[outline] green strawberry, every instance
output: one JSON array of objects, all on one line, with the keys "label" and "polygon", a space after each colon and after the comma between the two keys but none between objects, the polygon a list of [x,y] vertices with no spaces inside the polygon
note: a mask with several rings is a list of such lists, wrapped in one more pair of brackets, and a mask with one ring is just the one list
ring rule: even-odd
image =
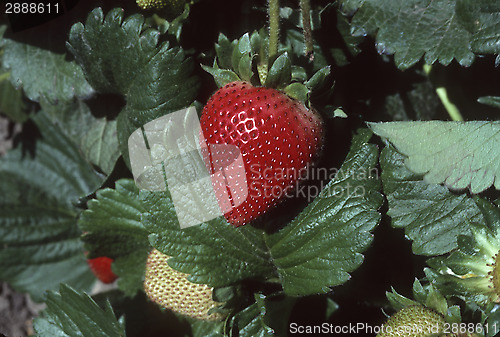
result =
[{"label": "green strawberry", "polygon": [[402,309],[389,318],[387,322],[382,326],[381,331],[376,337],[416,337],[439,336],[443,337],[447,335],[442,332],[445,330],[445,319],[441,314],[429,308],[419,305],[411,305]]},{"label": "green strawberry", "polygon": [[204,284],[196,284],[187,280],[188,275],[177,271],[173,269],[168,265],[167,260],[170,257],[153,248],[148,257],[145,276],[144,287],[145,292],[152,301],[160,305],[177,313],[190,317],[203,320],[219,320],[223,318],[222,314],[216,313],[209,314],[208,310],[221,304],[212,300],[212,288]]}]

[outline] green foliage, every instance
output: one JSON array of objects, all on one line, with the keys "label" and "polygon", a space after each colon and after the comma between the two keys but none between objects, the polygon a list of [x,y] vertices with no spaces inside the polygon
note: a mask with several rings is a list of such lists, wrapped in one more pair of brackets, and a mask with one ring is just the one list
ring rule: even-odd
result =
[{"label": "green foliage", "polygon": [[484,104],[492,106],[498,108],[500,108],[500,97],[492,96],[486,96],[478,98],[478,102]]},{"label": "green foliage", "polygon": [[391,217],[393,227],[404,228],[407,237],[413,240],[413,250],[415,254],[428,255],[439,255],[450,251],[457,246],[456,239],[458,235],[470,233],[470,224],[474,222],[481,222],[483,217],[479,209],[473,200],[466,195],[453,193],[443,186],[424,182],[421,175],[415,174],[408,170],[404,164],[404,157],[393,149],[389,147],[382,150],[380,161],[382,172],[383,191],[387,197],[389,209],[387,214]]},{"label": "green foliage", "polygon": [[373,238],[370,232],[376,227],[380,219],[380,215],[377,211],[383,200],[379,192],[380,183],[374,169],[377,162],[377,150],[375,146],[367,143],[372,133],[366,130],[361,130],[359,135],[354,138],[351,150],[337,175],[309,205],[286,227],[276,234],[265,237],[269,246],[273,260],[276,265],[285,292],[291,295],[303,295],[328,292],[330,286],[338,285],[346,282],[350,277],[349,273],[359,267],[363,260],[362,252],[367,249]]},{"label": "green foliage", "polygon": [[19,147],[0,159],[0,238],[3,249],[0,252],[0,279],[7,281],[20,291],[27,292],[37,301],[41,301],[43,292],[48,289],[54,290],[62,281],[80,289],[88,289],[94,279],[86,264],[76,222],[79,211],[75,206],[79,203],[79,199],[93,192],[100,185],[101,180],[81,156],[77,148],[61,131],[57,126],[53,125],[44,113],[40,112],[33,118],[42,134],[43,139],[37,141],[33,149],[34,155],[26,149]]},{"label": "green foliage", "polygon": [[222,337],[225,335],[222,333],[223,329],[223,322],[193,320],[191,324],[192,332],[192,337]]},{"label": "green foliage", "polygon": [[120,155],[118,147],[118,140],[115,120],[107,120],[105,117],[99,118],[94,117],[88,105],[83,101],[79,99],[57,102],[50,102],[42,98],[40,102],[43,109],[55,124],[59,125],[63,133],[77,145],[85,159],[99,168],[104,173],[109,175]]},{"label": "green foliage", "polygon": [[20,90],[16,90],[14,86],[6,80],[0,81],[0,112],[1,112],[11,119],[17,122],[23,122],[27,120],[27,114],[25,109],[25,105],[23,101],[22,93]]},{"label": "green foliage", "polygon": [[429,121],[427,122],[411,122],[369,123],[371,129],[378,135],[390,141],[400,153],[406,155],[405,164],[408,169],[417,174],[425,174],[424,179],[428,184],[438,184],[443,183],[451,189],[457,190],[468,188],[475,194],[482,192],[494,184],[496,189],[500,189],[500,168],[497,164],[500,160],[500,123],[479,121],[462,123],[454,122]]},{"label": "green foliage", "polygon": [[266,79],[266,86],[279,88],[283,88],[285,86],[290,82],[292,77],[291,70],[291,64],[287,54],[285,53],[276,58],[276,59],[271,66],[268,72]]},{"label": "green foliage", "polygon": [[59,289],[59,293],[53,292],[49,292],[46,299],[47,309],[43,311],[42,315],[35,320],[34,327],[39,337],[75,337],[79,336],[98,337],[118,337],[125,336],[124,320],[117,320],[114,314],[110,303],[106,302],[105,308],[100,308],[93,299],[83,292],[78,292],[67,285],[61,284]]},{"label": "green foliage", "polygon": [[474,52],[479,53],[499,53],[496,29],[500,23],[500,19],[497,14],[498,6],[494,1],[486,0],[479,1],[471,0],[459,0],[451,1],[443,0],[430,2],[417,0],[408,1],[404,0],[369,0],[365,1],[353,0],[341,0],[343,8],[347,14],[357,9],[351,24],[351,30],[354,36],[362,36],[368,34],[376,35],[377,40],[376,47],[380,54],[394,54],[394,60],[399,69],[406,69],[414,65],[423,57],[427,65],[438,61],[442,64],[447,65],[454,59],[463,66],[470,66],[475,58]]},{"label": "green foliage", "polygon": [[224,218],[218,218],[197,226],[181,229],[176,216],[175,209],[168,191],[162,192],[149,192],[143,191],[141,195],[146,211],[143,215],[142,221],[147,230],[151,232],[150,241],[153,246],[165,254],[172,257],[169,261],[170,266],[182,272],[190,274],[189,280],[195,283],[204,283],[213,286],[221,286],[230,284],[246,278],[259,278],[264,279],[276,276],[271,262],[269,253],[260,230],[247,226],[236,229],[229,225]]},{"label": "green foliage", "polygon": [[10,73],[2,71],[0,71],[0,112],[4,114],[12,120],[18,122],[22,122],[26,121],[28,117],[27,115],[26,106],[23,100],[22,90],[17,90],[8,80]]},{"label": "green foliage", "polygon": [[87,133],[82,140],[82,143],[81,147],[85,157],[92,163],[101,168],[103,172],[109,175],[112,171],[116,161],[120,155],[118,147],[118,142],[116,126],[116,121],[108,121],[104,118],[102,118],[94,121]]},{"label": "green foliage", "polygon": [[378,177],[373,174],[378,152],[374,145],[367,144],[372,133],[363,129],[354,141],[349,156],[337,176],[306,209],[285,228],[274,234],[264,234],[261,230],[248,226],[233,228],[221,217],[200,225],[181,229],[168,191],[162,192],[141,192],[146,211],[142,220],[145,227],[153,233],[150,237],[152,245],[163,253],[173,257],[168,261],[172,267],[190,275],[189,280],[214,286],[223,286],[248,278],[270,280],[278,276],[287,295],[304,295],[328,292],[330,287],[344,283],[351,277],[348,273],[356,269],[363,261],[362,253],[372,241],[371,232],[381,218],[377,211],[382,202]]},{"label": "green foliage", "polygon": [[[364,0],[310,1],[311,12],[301,14],[298,1],[281,1],[281,9],[266,14],[266,1],[175,1],[175,10],[143,10],[136,4],[111,0],[99,8],[85,0],[69,14],[39,26],[14,33],[0,18],[0,113],[10,121],[0,138],[13,137],[14,148],[0,159],[0,280],[48,305],[33,324],[38,336],[153,336],[169,334],[174,337],[287,336],[292,321],[302,326],[325,322],[336,327],[360,322],[379,327],[386,319],[382,313],[417,305],[442,314],[449,324],[467,323],[490,328],[476,331],[478,336],[496,336],[500,326],[500,270],[497,265],[500,248],[499,94],[500,4],[494,0]],[[328,171],[328,177],[313,177],[302,185],[309,195],[291,198],[250,224],[235,229],[221,217],[181,230],[169,189],[158,192],[148,191],[131,179],[128,140],[131,133],[159,117],[195,105],[199,112],[214,88],[239,79],[275,88],[324,115],[325,144],[313,172]],[[153,247],[170,256],[169,266],[188,275],[190,281],[214,286],[213,299],[225,303],[219,310],[229,314],[224,321],[209,322],[183,318],[150,302],[142,290],[147,255]],[[119,277],[114,290],[90,297],[86,294],[95,280],[84,258],[107,256],[113,259],[112,270]],[[195,187],[183,195],[187,209],[208,192]],[[266,21],[270,19],[279,25],[279,41],[270,48]],[[309,15],[312,25],[312,42],[304,39],[302,14]],[[198,142],[198,137],[179,139],[179,150],[185,141]],[[164,166],[154,167],[161,180]],[[184,127],[171,124],[164,131]],[[304,52],[312,47],[314,59]],[[183,163],[175,169],[187,170]]]},{"label": "green foliage", "polygon": [[288,323],[284,318],[288,316],[295,300],[294,298],[268,297],[262,294],[256,294],[255,297],[256,302],[243,310],[233,317],[230,323],[233,328],[232,332],[241,337],[250,337],[284,336],[288,328]]},{"label": "green foliage", "polygon": [[408,298],[398,293],[394,289],[386,294],[388,300],[394,310],[398,311],[406,307],[418,305],[429,308],[442,315],[448,323],[461,323],[462,319],[460,309],[457,305],[450,306],[445,297],[437,290],[433,284],[422,284],[417,278],[414,282],[412,291],[414,300]]},{"label": "green foliage", "polygon": [[81,230],[86,233],[82,239],[85,243],[85,247],[89,252],[88,258],[107,256],[114,259],[113,270],[119,277],[118,286],[126,295],[133,296],[138,290],[142,289],[143,276],[147,257],[150,247],[147,237],[148,233],[141,224],[141,214],[144,210],[139,198],[139,192],[133,180],[127,179],[117,180],[115,189],[102,189],[97,192],[97,198],[89,201],[87,210],[82,213],[78,223]]},{"label": "green foliage", "polygon": [[10,82],[17,88],[22,86],[27,97],[31,100],[38,102],[42,97],[51,100],[69,100],[75,97],[86,97],[94,93],[93,89],[85,79],[81,68],[73,61],[66,61],[67,54],[57,54],[47,50],[8,39],[4,39],[2,63],[3,68],[10,71]]},{"label": "green foliage", "polygon": [[474,302],[484,307],[496,302],[499,297],[494,279],[497,254],[500,250],[500,207],[483,200],[477,199],[478,205],[485,216],[485,224],[474,224],[471,228],[471,234],[457,237],[458,249],[445,256],[430,258],[427,263],[437,272],[429,271],[428,273],[435,283],[439,285],[445,294],[459,296],[464,300]]},{"label": "green foliage", "polygon": [[[188,107],[194,100],[198,86],[196,78],[192,76],[193,66],[192,62],[185,58],[184,51],[178,47],[170,47],[168,42],[159,43],[160,33],[153,29],[144,29],[144,18],[140,15],[133,15],[123,20],[123,10],[118,8],[110,11],[105,18],[101,8],[96,8],[89,16],[84,24],[78,23],[73,26],[70,32],[68,46],[92,87],[101,93],[114,93],[124,95],[127,104],[118,117],[118,139],[122,155],[128,160],[128,139],[131,133],[148,122],[164,115]],[[116,51],[120,51],[120,57],[116,58]]]}]

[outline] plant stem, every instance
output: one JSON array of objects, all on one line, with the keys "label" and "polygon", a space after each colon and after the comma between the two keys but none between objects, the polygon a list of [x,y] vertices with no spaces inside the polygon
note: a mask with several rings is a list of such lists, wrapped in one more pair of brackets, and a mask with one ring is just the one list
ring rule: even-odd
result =
[{"label": "plant stem", "polygon": [[314,58],[313,49],[312,29],[310,17],[310,13],[311,9],[310,4],[310,0],[300,0],[300,6],[302,18],[303,28],[303,33],[305,45],[305,52],[310,61],[313,61]]},{"label": "plant stem", "polygon": [[[443,105],[447,111],[450,117],[453,121],[462,121],[464,120],[457,106],[450,101],[445,87],[437,87],[435,90]],[[424,64],[423,69],[428,77],[432,69],[431,65]]]},{"label": "plant stem", "polygon": [[279,0],[268,0],[269,27],[269,59],[272,60],[276,55],[278,51],[279,39]]}]

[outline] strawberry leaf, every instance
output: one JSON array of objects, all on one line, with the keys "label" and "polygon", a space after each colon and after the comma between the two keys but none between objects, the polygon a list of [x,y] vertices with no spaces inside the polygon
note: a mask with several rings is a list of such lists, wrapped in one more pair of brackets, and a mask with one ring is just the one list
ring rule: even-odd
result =
[{"label": "strawberry leaf", "polygon": [[[446,66],[454,59],[463,66],[471,65],[475,57],[471,47],[471,42],[474,36],[465,26],[461,16],[463,12],[457,1],[440,0],[431,2],[415,0],[389,0],[385,1],[371,0],[362,1],[356,0],[341,0],[344,12],[349,13],[357,10],[351,22],[351,30],[354,36],[362,36],[367,34],[376,35],[376,47],[380,54],[394,54],[394,60],[399,69],[407,69],[424,57],[426,63],[431,64],[437,61]],[[474,0],[462,0],[471,4]]]},{"label": "strawberry leaf", "polygon": [[500,141],[500,122],[471,121],[466,122],[421,121],[423,122],[405,122],[369,123],[370,128],[378,135],[389,140],[399,152],[409,157],[405,161],[406,167],[416,174],[425,174],[424,179],[428,184],[438,184],[443,183],[451,189],[460,189],[469,188],[472,193],[476,194],[482,192],[494,184],[496,189],[500,189],[500,149],[498,145]]},{"label": "strawberry leaf", "polygon": [[[144,29],[144,18],[140,15],[133,15],[123,20],[123,9],[113,9],[105,18],[101,8],[97,8],[90,13],[85,24],[79,23],[73,25],[69,37],[68,48],[75,56],[77,62],[83,69],[86,77],[95,89],[103,93],[116,93],[124,95],[127,103],[117,120],[118,138],[122,154],[128,163],[128,139],[131,133],[148,122],[164,115],[187,107],[194,101],[198,86],[197,79],[191,75],[193,68],[192,61],[185,58],[183,50],[177,47],[169,47],[168,42],[159,43],[160,33],[153,29]],[[115,52],[120,51],[119,58]]]},{"label": "strawberry leaf", "polygon": [[[82,68],[87,79],[96,90],[102,93],[126,93],[136,77],[139,73],[138,69],[143,68],[154,55],[159,36],[159,32],[151,29],[144,32],[140,41],[142,26],[145,19],[140,15],[133,15],[123,22],[123,9],[116,8],[109,12],[105,19],[102,9],[97,8],[89,14],[84,26],[81,22],[73,25],[70,32],[67,47],[74,56],[77,62]],[[120,57],[116,58],[115,50],[120,50]]]},{"label": "strawberry leaf", "polygon": [[52,337],[56,336],[65,337],[89,336],[96,337],[118,337],[125,336],[125,325],[123,320],[117,320],[110,303],[107,301],[104,308],[99,307],[97,303],[88,295],[84,293],[76,291],[67,285],[61,284],[59,293],[53,292],[49,292],[46,300],[47,308],[42,312],[41,316],[34,319],[34,328],[38,337]]},{"label": "strawberry leaf", "polygon": [[[386,296],[392,308],[398,311],[405,307],[419,304],[419,302],[408,298],[400,294],[392,287],[391,292],[386,292]],[[421,283],[416,279],[413,285],[414,287],[414,295],[416,298],[415,289],[418,293],[418,296],[422,297],[421,292]],[[424,300],[426,299],[426,295],[424,295]]]},{"label": "strawberry leaf", "polygon": [[500,10],[500,5],[498,2],[490,0],[457,0],[457,13],[461,18],[468,29],[474,33],[471,43],[471,46],[474,52],[484,54],[500,54],[500,42],[498,38],[498,32],[500,28],[500,18],[499,14]]},{"label": "strawberry leaf", "polygon": [[256,337],[279,336],[285,336],[288,329],[288,318],[296,300],[295,298],[289,297],[266,296],[262,294],[255,294],[255,303],[249,306],[231,318],[230,324],[233,326],[233,330],[236,331],[238,336],[243,337]]},{"label": "strawberry leaf", "polygon": [[81,141],[81,146],[84,156],[92,163],[99,167],[105,174],[109,175],[113,169],[116,162],[120,155],[118,147],[118,142],[116,126],[116,121],[109,121],[105,118],[101,118],[94,121],[87,133]]},{"label": "strawberry leaf", "polygon": [[253,76],[252,65],[252,55],[249,53],[243,54],[239,61],[238,68],[237,68],[241,78],[246,81],[250,81],[252,76]]},{"label": "strawberry leaf", "polygon": [[6,26],[0,24],[0,112],[7,116],[10,119],[17,122],[22,123],[26,121],[28,117],[28,113],[26,105],[23,100],[23,94],[21,90],[16,89],[8,79],[10,78],[10,73],[2,67],[3,51],[2,47],[4,43],[3,35],[6,29]]},{"label": "strawberry leaf", "polygon": [[58,124],[68,138],[78,145],[85,159],[91,163],[99,167],[106,175],[110,174],[120,154],[118,147],[118,143],[116,127],[116,121],[109,121],[105,118],[95,118],[87,105],[84,101],[77,99],[69,101],[48,102],[45,98],[41,98],[40,103],[43,109],[51,118],[53,123]]},{"label": "strawberry leaf", "polygon": [[260,231],[250,226],[235,228],[229,224],[221,217],[199,225],[181,229],[177,217],[169,192],[155,192],[141,191],[140,195],[146,209],[142,219],[143,225],[151,232],[150,239],[151,244],[163,253],[173,257],[168,261],[171,267],[182,272],[191,274],[188,279],[195,283],[204,283],[214,287],[227,285],[246,278],[256,278],[267,279],[275,276],[268,251]]},{"label": "strawberry leaf", "polygon": [[377,211],[382,203],[383,199],[380,193],[380,180],[373,173],[376,169],[378,153],[376,146],[367,143],[372,133],[363,129],[354,139],[349,154],[337,175],[311,203],[289,224],[276,234],[265,237],[285,292],[290,295],[304,295],[329,292],[331,287],[342,284],[349,280],[351,272],[361,265],[363,258],[362,252],[366,250],[373,238],[371,232],[377,225],[380,220],[380,215]]},{"label": "strawberry leaf", "polygon": [[144,210],[139,199],[139,192],[133,180],[127,179],[117,180],[115,189],[106,188],[98,191],[95,199],[89,201],[87,210],[82,213],[78,224],[81,230],[87,233],[82,238],[85,243],[85,247],[89,252],[89,258],[101,256],[107,256],[114,259],[113,270],[119,277],[118,286],[128,296],[133,296],[142,286],[146,260],[150,249],[146,231],[140,221],[141,214]]},{"label": "strawberry leaf", "polygon": [[92,284],[94,277],[90,272],[84,258],[82,245],[79,239],[80,233],[76,225],[78,212],[74,205],[79,203],[79,198],[88,195],[100,185],[101,180],[81,156],[77,148],[61,131],[57,126],[53,125],[43,111],[33,117],[44,139],[36,142],[35,157],[19,148],[10,151],[0,161],[0,237],[0,243],[3,248],[0,252],[0,279],[9,282],[17,291],[27,292],[37,301],[41,300],[43,292],[47,289],[55,289],[59,283],[64,282],[78,288],[86,289]]},{"label": "strawberry leaf", "polygon": [[224,337],[223,330],[223,326],[224,322],[212,321],[197,320],[193,319],[191,323],[191,327],[192,337]]},{"label": "strawberry leaf", "polygon": [[392,219],[392,226],[398,228],[404,228],[406,236],[413,241],[413,253],[423,255],[437,255],[445,253],[457,248],[457,236],[463,234],[470,234],[471,223],[484,221],[480,210],[472,199],[465,195],[454,194],[443,186],[424,182],[421,175],[415,174],[405,168],[403,156],[390,147],[386,147],[381,154],[380,162],[382,173],[383,190],[387,197],[389,207],[388,214]]},{"label": "strawberry leaf", "polygon": [[67,137],[75,144],[80,144],[82,139],[85,137],[96,119],[92,114],[89,107],[84,101],[77,99],[76,100],[52,102],[42,97],[40,100],[40,105],[45,114],[49,117],[52,123],[57,125],[65,135]]},{"label": "strawberry leaf", "polygon": [[[28,113],[26,105],[23,101],[22,90],[18,90],[6,79],[3,80],[0,80],[0,112],[4,114],[12,120],[22,123],[28,119]],[[6,73],[0,71],[0,78],[3,77]]]},{"label": "strawberry leaf", "polygon": [[10,80],[13,85],[17,88],[22,87],[26,95],[30,100],[38,102],[41,96],[51,100],[69,100],[75,97],[87,97],[93,94],[93,89],[86,80],[80,67],[73,61],[65,60],[69,56],[65,54],[57,54],[48,50],[14,41],[9,39],[4,39],[4,44],[3,67],[11,73]]},{"label": "strawberry leaf", "polygon": [[[267,279],[275,277],[274,269],[276,267],[286,293],[294,295],[302,295],[328,291],[330,286],[342,284],[349,279],[349,272],[357,268],[361,263],[363,258],[360,253],[365,250],[372,240],[371,230],[377,225],[380,215],[376,210],[381,206],[382,198],[378,192],[379,184],[378,179],[370,174],[376,164],[377,152],[375,147],[366,143],[370,137],[370,133],[366,131],[355,139],[352,150],[338,177],[330,183],[320,196],[290,224],[278,233],[266,235],[264,241],[261,231],[249,226],[234,228],[221,217],[200,225],[181,229],[175,211],[169,192],[140,192],[146,209],[142,219],[144,226],[153,234],[149,237],[152,245],[167,255],[172,256],[169,263],[173,268],[185,273],[191,274],[189,278],[192,282],[208,284],[212,286],[223,286],[246,278]],[[360,186],[366,192],[358,195],[352,191]],[[302,247],[292,251],[289,247]],[[304,277],[312,273],[315,277]],[[318,222],[318,215],[322,220]],[[339,197],[339,191],[343,192]]]}]

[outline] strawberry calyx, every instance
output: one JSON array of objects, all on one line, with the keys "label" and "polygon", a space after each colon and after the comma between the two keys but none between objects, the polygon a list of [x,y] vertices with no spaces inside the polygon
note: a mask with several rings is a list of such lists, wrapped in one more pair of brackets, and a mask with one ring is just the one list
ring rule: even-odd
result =
[{"label": "strawberry calyx", "polygon": [[263,86],[280,90],[286,93],[289,97],[299,100],[307,107],[311,107],[310,100],[312,92],[319,92],[326,93],[325,98],[329,97],[333,91],[333,86],[329,80],[330,72],[330,66],[325,66],[312,75],[308,80],[305,75],[306,71],[301,67],[292,65],[288,49],[282,45],[276,56],[270,57],[268,53],[268,39],[265,29],[255,31],[251,34],[247,33],[237,40],[230,41],[224,34],[220,34],[218,41],[215,46],[216,56],[212,66],[201,65],[203,69],[212,75],[218,87],[220,88],[231,82],[240,81],[248,82],[255,86]]},{"label": "strawberry calyx", "polygon": [[380,332],[376,337],[387,337],[391,336],[408,337],[433,336],[444,336],[444,334],[446,323],[444,316],[432,309],[421,305],[411,305],[404,308],[392,315],[382,327]]},{"label": "strawberry calyx", "polygon": [[[380,332],[377,336],[381,337],[392,336],[452,336],[458,336],[453,334],[448,335],[444,334],[444,327],[450,324],[458,324],[463,321],[460,309],[457,305],[450,305],[448,299],[431,283],[421,283],[417,278],[413,284],[413,299],[407,298],[393,290],[386,293],[387,298],[390,304],[396,311],[384,325]],[[425,273],[429,278],[428,268]]]},{"label": "strawberry calyx", "polygon": [[179,39],[180,29],[180,23],[186,19],[189,14],[190,8],[193,4],[200,0],[136,0],[137,6],[144,10],[155,13],[148,20],[152,19],[154,23],[158,26],[158,30],[162,33],[169,32],[176,36],[177,40]]},{"label": "strawberry calyx", "polygon": [[137,5],[141,8],[144,9],[161,9],[166,8],[179,10],[184,7],[184,4],[189,1],[183,0],[136,0]]},{"label": "strawberry calyx", "polygon": [[431,258],[428,262],[432,269],[427,271],[428,277],[448,295],[453,293],[455,295],[466,301],[473,300],[485,309],[496,303],[500,303],[500,229],[495,224],[490,227],[473,223],[470,226],[471,234],[459,236],[457,241],[458,245],[458,249],[446,256]]}]

